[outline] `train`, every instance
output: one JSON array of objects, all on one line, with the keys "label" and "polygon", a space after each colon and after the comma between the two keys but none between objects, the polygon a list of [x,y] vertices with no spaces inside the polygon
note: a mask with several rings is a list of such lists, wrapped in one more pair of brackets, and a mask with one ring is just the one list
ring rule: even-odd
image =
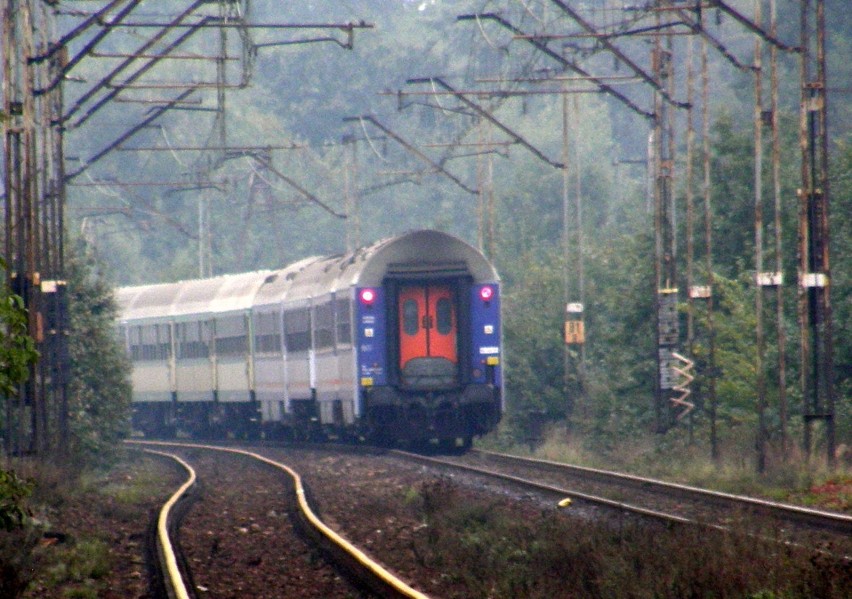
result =
[{"label": "train", "polygon": [[356,440],[384,446],[428,446],[465,451],[475,438],[495,429],[504,411],[500,280],[495,268],[479,250],[453,235],[433,230],[418,230],[388,238],[343,255],[305,258],[280,270],[265,270],[169,283],[117,288],[117,332],[132,363],[132,427],[138,434],[151,437],[258,438],[301,440]]}]

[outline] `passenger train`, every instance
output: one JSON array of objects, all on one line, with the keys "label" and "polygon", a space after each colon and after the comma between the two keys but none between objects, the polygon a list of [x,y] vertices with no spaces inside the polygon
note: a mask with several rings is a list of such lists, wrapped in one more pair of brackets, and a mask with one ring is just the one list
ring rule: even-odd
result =
[{"label": "passenger train", "polygon": [[478,250],[450,234],[422,229],[394,237],[341,256],[307,258],[282,269],[117,289],[119,334],[133,363],[133,427],[147,436],[248,437],[311,439],[356,438],[383,445],[433,444],[454,449],[469,447],[473,438],[493,430],[502,416],[502,356],[499,278],[493,266]]}]

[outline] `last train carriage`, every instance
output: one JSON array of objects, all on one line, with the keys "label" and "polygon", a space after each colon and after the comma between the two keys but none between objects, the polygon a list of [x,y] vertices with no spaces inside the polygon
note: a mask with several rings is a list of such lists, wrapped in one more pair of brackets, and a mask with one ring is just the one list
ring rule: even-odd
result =
[{"label": "last train carriage", "polygon": [[151,436],[257,436],[314,439],[319,437],[362,438],[381,444],[435,443],[454,448],[469,446],[473,437],[492,431],[502,415],[502,365],[499,278],[492,264],[478,251],[456,237],[426,229],[387,239],[343,256],[308,258],[282,269],[118,289],[119,331],[133,364],[133,428]]}]

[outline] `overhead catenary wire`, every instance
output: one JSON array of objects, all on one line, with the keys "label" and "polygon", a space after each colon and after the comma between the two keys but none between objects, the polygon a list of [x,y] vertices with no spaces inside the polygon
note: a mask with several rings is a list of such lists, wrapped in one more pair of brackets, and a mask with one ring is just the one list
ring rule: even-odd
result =
[{"label": "overhead catenary wire", "polygon": [[437,89],[434,82],[432,80],[431,85],[435,100],[435,102],[438,107],[446,117],[449,113],[441,104]]},{"label": "overhead catenary wire", "polygon": [[333,208],[326,202],[322,200],[308,190],[293,179],[274,167],[270,161],[258,156],[252,156],[256,161],[264,166],[271,172],[295,189],[302,195],[313,203],[320,207],[331,215],[341,219],[346,219],[347,215],[339,212]]},{"label": "overhead catenary wire", "polygon": [[550,48],[547,42],[528,34],[496,13],[476,13],[476,15],[461,15],[456,18],[460,20],[470,20],[477,18],[492,20],[513,33],[517,38],[527,42],[543,53],[560,63],[564,67],[590,79],[607,94],[617,99],[637,113],[648,119],[654,119],[654,112],[641,107],[630,98],[602,81],[596,80],[590,72],[576,61],[568,58]]},{"label": "overhead catenary wire", "polygon": [[158,127],[164,140],[169,149],[171,154],[177,163],[184,167],[186,166],[186,163],[182,160],[177,152],[173,148],[165,127]]},{"label": "overhead catenary wire", "polygon": [[490,39],[486,33],[479,18],[478,13],[476,16],[476,21],[480,32],[483,38],[490,47],[495,50],[500,50]]},{"label": "overhead catenary wire", "polygon": [[528,5],[526,0],[517,0],[523,7],[526,13],[535,20],[541,24],[544,24],[544,20],[536,15]]},{"label": "overhead catenary wire", "polygon": [[[13,417],[1,433],[7,454],[44,456],[49,451],[65,451],[69,437],[68,426],[67,362],[62,361],[67,330],[64,314],[44,332],[38,319],[44,308],[64,313],[55,289],[61,287],[65,273],[64,258],[65,205],[68,188],[75,183],[97,189],[93,196],[107,198],[113,214],[133,218],[135,212],[163,218],[163,214],[145,205],[152,201],[127,196],[127,189],[142,184],[153,186],[182,184],[161,180],[111,182],[89,170],[170,109],[185,109],[181,95],[146,113],[135,115],[142,121],[118,136],[111,144],[78,160],[77,167],[66,173],[65,138],[74,129],[80,131],[133,84],[133,80],[176,48],[202,25],[247,30],[241,6],[250,6],[249,0],[238,2],[219,1],[217,6],[227,12],[221,22],[203,21],[210,17],[192,11],[214,4],[206,0],[183,2],[182,7],[156,11],[158,23],[137,23],[137,30],[128,27],[130,14],[140,18],[140,0],[106,0],[94,11],[67,10],[55,2],[16,0],[2,4],[2,35],[0,53],[4,58],[2,95],[5,131],[3,152],[7,159],[4,181],[7,229],[5,255],[12,257],[7,272],[16,291],[21,291],[27,314],[27,331],[36,342],[42,357],[40,363],[32,365],[30,375],[9,409]],[[96,47],[109,42],[111,48],[119,47],[129,39],[113,40],[110,35],[118,31],[143,38],[152,50],[159,44],[161,51],[155,57],[144,50],[120,58],[128,61],[76,95],[74,87],[58,84],[69,80],[83,61],[95,57]],[[63,35],[57,34],[55,24],[70,25],[69,15],[84,21]],[[353,30],[369,27],[364,21],[343,25],[351,40]],[[62,91],[75,103],[71,113],[63,113]],[[183,165],[166,131],[162,133],[169,151]],[[169,21],[188,6],[191,12],[182,14],[192,23]],[[109,129],[105,127],[93,134],[87,132],[87,141],[100,139]],[[142,69],[128,75],[131,62],[144,63]],[[58,440],[51,438],[53,426],[59,427]],[[51,281],[46,291],[42,291],[39,281]],[[112,80],[125,75],[122,84]],[[158,30],[142,34],[150,26]],[[137,161],[137,171],[146,165]],[[64,50],[76,52],[68,58]],[[70,116],[80,116],[73,124]],[[72,81],[86,83],[75,76]]]},{"label": "overhead catenary wire", "polygon": [[367,141],[370,148],[375,155],[384,162],[388,162],[388,160],[375,146],[365,126],[363,117],[359,117],[358,120],[365,140]]},{"label": "overhead catenary wire", "polygon": [[363,115],[358,117],[350,117],[344,118],[344,122],[351,122],[357,119],[363,125],[363,121],[368,121],[394,140],[416,157],[427,164],[451,180],[455,184],[469,193],[474,195],[478,192],[471,188],[450,172],[441,164],[437,163],[414,145],[397,134],[374,117],[369,115]]}]

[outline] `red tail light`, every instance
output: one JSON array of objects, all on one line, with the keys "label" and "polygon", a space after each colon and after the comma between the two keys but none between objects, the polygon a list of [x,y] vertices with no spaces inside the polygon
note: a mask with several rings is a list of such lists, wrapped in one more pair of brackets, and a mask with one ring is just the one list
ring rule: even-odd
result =
[{"label": "red tail light", "polygon": [[489,286],[485,286],[480,289],[480,296],[483,301],[490,301],[493,297],[494,293],[494,289]]},{"label": "red tail light", "polygon": [[362,303],[369,306],[373,304],[376,298],[376,292],[371,289],[364,289],[360,291],[360,299]]}]

